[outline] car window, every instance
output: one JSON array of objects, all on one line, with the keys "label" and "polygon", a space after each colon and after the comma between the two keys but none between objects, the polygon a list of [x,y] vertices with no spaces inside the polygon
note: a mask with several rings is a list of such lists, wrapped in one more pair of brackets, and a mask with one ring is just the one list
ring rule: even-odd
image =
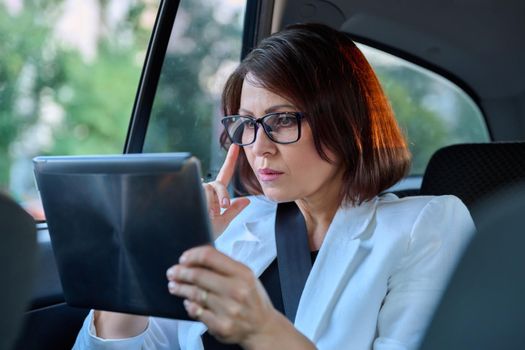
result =
[{"label": "car window", "polygon": [[[166,58],[164,62],[144,146],[144,152],[159,152],[190,151],[201,160],[204,177],[213,178],[220,167],[223,155],[219,148],[218,139],[221,128],[219,122],[220,92],[225,79],[238,63],[240,54],[244,3],[231,0],[217,0],[213,2],[182,1],[174,25]],[[489,141],[489,134],[481,112],[469,96],[455,84],[430,71],[389,54],[360,44],[362,50],[376,71],[392,105],[399,123],[407,137],[413,157],[410,175],[422,175],[433,152],[442,147],[456,143]],[[205,20],[212,17],[213,21]]]},{"label": "car window", "polygon": [[155,97],[143,149],[144,152],[166,152],[189,151],[200,159],[203,176],[207,178],[214,178],[221,166],[224,155],[219,146],[219,135],[221,131],[220,118],[220,99],[221,91],[226,79],[240,62],[244,17],[246,2],[237,0],[184,0],[180,3],[168,46]]},{"label": "car window", "polygon": [[375,70],[391,103],[398,121],[408,140],[413,159],[410,175],[422,175],[431,156],[437,149],[454,143],[486,142],[490,139],[488,130],[481,111],[469,96],[459,87],[443,77],[428,70],[392,55],[359,43],[360,48]]},{"label": "car window", "polygon": [[68,0],[45,0],[41,1],[0,1],[0,51],[2,55],[0,62],[0,189],[10,194],[38,218],[43,217],[34,184],[32,165],[32,157],[39,155],[53,155],[122,153],[131,112],[149,40],[160,2],[153,0],[72,1]]}]

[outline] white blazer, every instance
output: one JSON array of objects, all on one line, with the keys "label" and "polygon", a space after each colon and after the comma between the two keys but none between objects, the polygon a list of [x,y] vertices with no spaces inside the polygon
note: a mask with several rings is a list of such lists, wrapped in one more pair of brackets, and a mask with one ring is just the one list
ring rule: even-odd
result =
[{"label": "white blazer", "polygon": [[[295,327],[321,349],[375,349],[379,350],[416,349],[453,268],[475,227],[468,211],[459,199],[453,196],[426,196],[399,198],[391,194],[375,198],[358,206],[344,206],[338,210],[329,228],[305,286],[297,311]],[[251,197],[251,203],[231,224],[216,242],[218,249],[250,267],[259,277],[276,257],[274,229],[276,204],[261,197]],[[179,321],[151,317],[147,331],[133,338],[121,340],[104,340],[95,336],[91,312],[86,319],[73,349],[204,349],[200,337],[207,329],[201,322]]]}]

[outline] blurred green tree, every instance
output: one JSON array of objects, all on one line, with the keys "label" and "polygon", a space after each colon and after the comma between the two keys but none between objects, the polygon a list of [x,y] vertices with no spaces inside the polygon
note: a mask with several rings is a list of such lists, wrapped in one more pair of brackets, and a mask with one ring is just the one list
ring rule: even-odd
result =
[{"label": "blurred green tree", "polygon": [[[6,189],[8,183],[11,160],[10,147],[24,130],[36,122],[41,105],[41,97],[43,92],[50,87],[61,84],[65,78],[63,66],[56,65],[50,54],[49,50],[45,50],[51,30],[50,22],[55,18],[54,9],[59,1],[30,1],[25,4],[26,8],[17,15],[10,15],[6,9],[0,10],[0,51],[2,55],[0,62],[0,189]],[[35,20],[36,14],[40,16],[42,20]]]},{"label": "blurred green tree", "polygon": [[[57,21],[64,12],[65,0],[47,0],[32,2],[24,2],[22,10],[15,14],[0,10],[0,36],[7,39],[0,41],[0,51],[4,57],[0,61],[0,189],[8,190],[9,185],[10,167],[16,157],[30,157],[40,154],[120,153],[123,147],[131,110],[151,29],[140,22],[145,11],[155,11],[156,3],[147,2],[132,2],[120,23],[107,23],[110,1],[99,0],[101,29],[97,37],[95,58],[87,61],[75,47],[62,45],[56,37]],[[36,146],[29,145],[43,130],[35,130],[28,134],[37,124],[46,124],[49,142]],[[13,152],[13,146],[17,143],[24,143],[25,152]],[[49,101],[56,107],[54,113],[43,110]],[[50,118],[59,119],[50,122]]]},{"label": "blurred green tree", "polygon": [[413,72],[398,66],[380,66],[375,68],[386,94],[389,98],[399,124],[407,139],[412,155],[412,162],[410,174],[417,175],[423,174],[428,161],[437,148],[449,142],[446,121],[435,112],[425,107],[424,98],[432,92],[433,85],[430,79],[417,72]]},{"label": "blurred green tree", "polygon": [[234,24],[239,23],[243,13],[237,13],[230,22],[211,21],[217,8],[207,0],[181,1],[172,35],[176,39],[171,41],[163,66],[144,147],[144,151],[159,152],[190,151],[200,159],[204,175],[209,178],[218,169],[212,169],[213,150],[217,151],[218,139],[214,132],[213,124],[218,124],[217,120],[212,120],[220,114],[216,109],[218,105],[218,97],[213,95],[207,85],[207,79],[214,74],[224,61],[240,61],[242,26]]},{"label": "blurred green tree", "polygon": [[[47,0],[43,1],[24,2],[24,9],[16,15],[0,10],[0,51],[2,55],[0,62],[0,188],[8,189],[10,167],[14,160],[13,146],[47,115],[41,110],[50,99],[61,111],[61,121],[49,124],[49,143],[24,155],[29,158],[37,154],[69,154],[118,153],[122,151],[132,106],[151,29],[143,23],[145,13],[159,3],[145,0],[132,2],[120,23],[108,23],[110,0],[99,0],[100,18],[100,34],[97,38],[95,58],[87,61],[77,49],[60,45],[53,36],[56,24],[66,0]],[[217,17],[217,4],[213,1],[193,0],[181,2],[172,36],[156,95],[144,150],[157,152],[190,151],[200,158],[206,175],[216,171],[217,137],[216,123],[218,98],[209,85],[209,80],[225,62],[238,62],[242,35],[242,13],[236,13],[229,21]],[[376,70],[391,102],[401,127],[406,132],[413,155],[412,174],[422,174],[430,156],[437,148],[449,143],[482,140],[487,136],[482,124],[472,126],[476,111],[467,102],[456,97],[454,114],[462,118],[444,118],[424,101],[437,87],[417,74],[407,74],[407,70],[397,65],[375,65]]]}]

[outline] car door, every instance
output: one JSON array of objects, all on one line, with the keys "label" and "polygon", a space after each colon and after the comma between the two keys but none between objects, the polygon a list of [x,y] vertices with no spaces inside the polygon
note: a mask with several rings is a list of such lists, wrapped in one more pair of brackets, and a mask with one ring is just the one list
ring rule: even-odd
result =
[{"label": "car door", "polygon": [[[52,136],[60,135],[52,151],[37,149],[38,154],[115,153],[124,149],[124,153],[191,151],[201,159],[205,173],[210,177],[222,160],[217,144],[210,143],[218,129],[218,94],[221,82],[240,60],[242,46],[251,47],[254,39],[256,14],[261,11],[261,2],[225,0],[141,1],[138,5],[130,0],[126,14],[122,14],[120,1],[94,3],[92,7],[80,4],[76,11],[70,1],[65,0],[55,7],[50,5],[50,11],[60,9],[71,12],[70,22],[83,11],[99,11],[105,16],[128,16],[127,21],[115,19],[124,29],[114,31],[120,38],[109,38],[95,47],[99,52],[87,52],[78,64],[85,64],[88,69],[72,72],[79,75],[72,83],[67,81],[44,90],[54,97],[55,108],[63,112],[61,121],[70,129],[72,139],[58,132],[52,132]],[[70,307],[64,301],[61,285],[45,220],[37,205],[22,203],[38,220],[38,262],[33,285],[33,295],[16,345],[16,349],[67,349],[71,348],[88,310]],[[124,41],[130,32],[148,45],[111,55],[104,60],[98,58],[108,45],[130,45]],[[104,141],[104,129],[98,135],[92,130],[98,127],[111,129],[105,136],[112,145],[120,143],[120,147],[67,147],[69,145]],[[135,75],[118,73],[130,60]],[[67,54],[83,56],[82,48],[69,47]],[[105,114],[99,124],[89,122],[95,113]],[[89,74],[104,76],[103,83],[91,82]],[[64,107],[69,102],[75,105],[74,114],[68,121],[70,110]],[[124,122],[126,100],[132,116]],[[139,31],[126,28],[134,25],[143,27]],[[49,31],[56,30],[57,26],[49,25]],[[98,23],[96,18],[87,28]],[[129,89],[136,90],[136,95],[133,103],[133,92]],[[78,88],[71,84],[79,84],[84,90]],[[113,118],[111,113],[118,114],[119,118]],[[126,89],[119,88],[127,83]],[[82,107],[91,109],[83,112]],[[63,69],[73,69],[66,65]],[[79,30],[73,25],[73,31]],[[112,26],[108,19],[107,26]]]}]

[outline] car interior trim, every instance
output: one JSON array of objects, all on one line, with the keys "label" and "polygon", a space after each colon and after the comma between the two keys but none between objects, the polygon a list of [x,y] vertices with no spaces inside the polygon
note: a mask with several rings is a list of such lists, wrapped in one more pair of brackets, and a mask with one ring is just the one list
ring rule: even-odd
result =
[{"label": "car interior trim", "polygon": [[172,1],[166,0],[162,0],[152,33],[139,83],[139,85],[133,108],[124,148],[124,153],[141,153],[142,151],[151,112],[168,44],[180,1],[176,0]]}]

